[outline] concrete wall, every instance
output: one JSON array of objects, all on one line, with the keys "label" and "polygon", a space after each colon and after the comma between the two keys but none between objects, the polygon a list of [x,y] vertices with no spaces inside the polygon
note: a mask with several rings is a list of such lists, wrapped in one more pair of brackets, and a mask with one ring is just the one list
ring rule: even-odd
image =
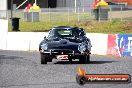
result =
[{"label": "concrete wall", "polygon": [[0,19],[0,49],[8,49],[6,48],[7,42],[7,37],[8,33],[7,35],[8,31],[8,20],[6,20]]},{"label": "concrete wall", "polygon": [[10,32],[8,33],[7,44],[7,50],[26,50],[24,51],[31,50],[38,50],[38,47],[39,43],[43,40],[44,36],[48,35],[46,34],[48,33],[44,33],[40,32],[41,33],[33,32]]},{"label": "concrete wall", "polygon": [[[43,40],[44,36],[47,36],[48,33],[42,32],[10,32],[8,33],[7,44],[7,48],[5,49],[10,50],[37,50],[40,48],[38,47],[40,42]],[[92,46],[92,54],[95,54],[106,55],[107,51],[107,41],[108,35],[106,34],[90,33],[87,33],[87,38],[88,36],[91,40],[93,48]]]},{"label": "concrete wall", "polygon": [[[88,33],[86,34],[88,38],[90,38],[92,45],[91,53],[93,54],[104,55],[112,55],[120,57],[123,56],[132,56],[132,34],[109,34],[93,33]],[[0,49],[13,50],[18,50],[31,51],[33,50],[38,51],[39,47],[39,43],[43,40],[44,36],[46,36],[49,34],[46,32],[8,32],[8,37],[6,37],[7,33],[6,35],[6,32],[3,32],[1,31],[0,33],[5,36],[2,38],[0,34],[0,36],[1,40],[0,38]]]},{"label": "concrete wall", "polygon": [[106,55],[107,53],[107,46],[108,38],[108,34],[92,33],[87,33],[87,37],[90,38],[92,44],[92,48],[91,53],[94,54]]}]

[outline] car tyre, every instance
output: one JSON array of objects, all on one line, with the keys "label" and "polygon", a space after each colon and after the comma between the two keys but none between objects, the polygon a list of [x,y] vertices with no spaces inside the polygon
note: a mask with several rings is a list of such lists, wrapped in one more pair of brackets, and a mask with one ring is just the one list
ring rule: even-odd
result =
[{"label": "car tyre", "polygon": [[90,55],[91,54],[87,55],[87,63],[91,62],[90,61]]},{"label": "car tyre", "polygon": [[41,54],[41,64],[47,64],[47,59],[45,55]]},{"label": "car tyre", "polygon": [[90,62],[90,55],[83,55],[85,56],[80,56],[79,61],[81,64],[86,64]]},{"label": "car tyre", "polygon": [[72,58],[70,56],[69,61],[71,64],[72,62]]}]

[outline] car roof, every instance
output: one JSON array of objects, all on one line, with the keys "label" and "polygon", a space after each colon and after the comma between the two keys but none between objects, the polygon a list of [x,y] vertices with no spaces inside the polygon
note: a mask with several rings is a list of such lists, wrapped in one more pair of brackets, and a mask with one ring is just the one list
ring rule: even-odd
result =
[{"label": "car roof", "polygon": [[55,29],[67,29],[78,28],[78,27],[65,26],[56,26],[52,28]]}]

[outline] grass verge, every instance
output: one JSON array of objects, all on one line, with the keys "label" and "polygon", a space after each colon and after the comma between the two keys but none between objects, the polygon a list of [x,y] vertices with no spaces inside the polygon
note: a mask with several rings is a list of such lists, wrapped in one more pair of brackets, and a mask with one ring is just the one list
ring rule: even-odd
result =
[{"label": "grass verge", "polygon": [[[75,21],[71,22],[23,22],[21,21],[19,25],[19,28],[20,32],[47,32],[51,27],[56,26],[76,26],[84,28],[86,32],[91,33],[100,33],[119,34],[119,33],[122,34],[132,34],[132,21],[123,21],[117,20],[113,20],[111,21],[104,21],[100,22],[94,21],[76,22]],[[11,27],[10,21],[9,23],[9,32],[12,32]]]}]

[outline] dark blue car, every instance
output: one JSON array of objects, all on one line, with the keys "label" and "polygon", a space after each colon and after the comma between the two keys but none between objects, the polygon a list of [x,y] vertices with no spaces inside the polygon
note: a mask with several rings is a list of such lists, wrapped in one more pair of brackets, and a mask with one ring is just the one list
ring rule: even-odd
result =
[{"label": "dark blue car", "polygon": [[91,43],[89,38],[87,38],[85,33],[83,29],[83,28],[76,27],[62,26],[56,26],[58,27],[53,27],[49,32],[48,36],[43,38],[45,39],[40,43],[39,48],[39,49],[41,56],[41,64],[47,64],[47,62],[52,62],[52,59],[56,58],[54,59],[67,60],[72,61],[74,59],[79,59],[79,62],[83,64],[88,63],[90,60]]}]

